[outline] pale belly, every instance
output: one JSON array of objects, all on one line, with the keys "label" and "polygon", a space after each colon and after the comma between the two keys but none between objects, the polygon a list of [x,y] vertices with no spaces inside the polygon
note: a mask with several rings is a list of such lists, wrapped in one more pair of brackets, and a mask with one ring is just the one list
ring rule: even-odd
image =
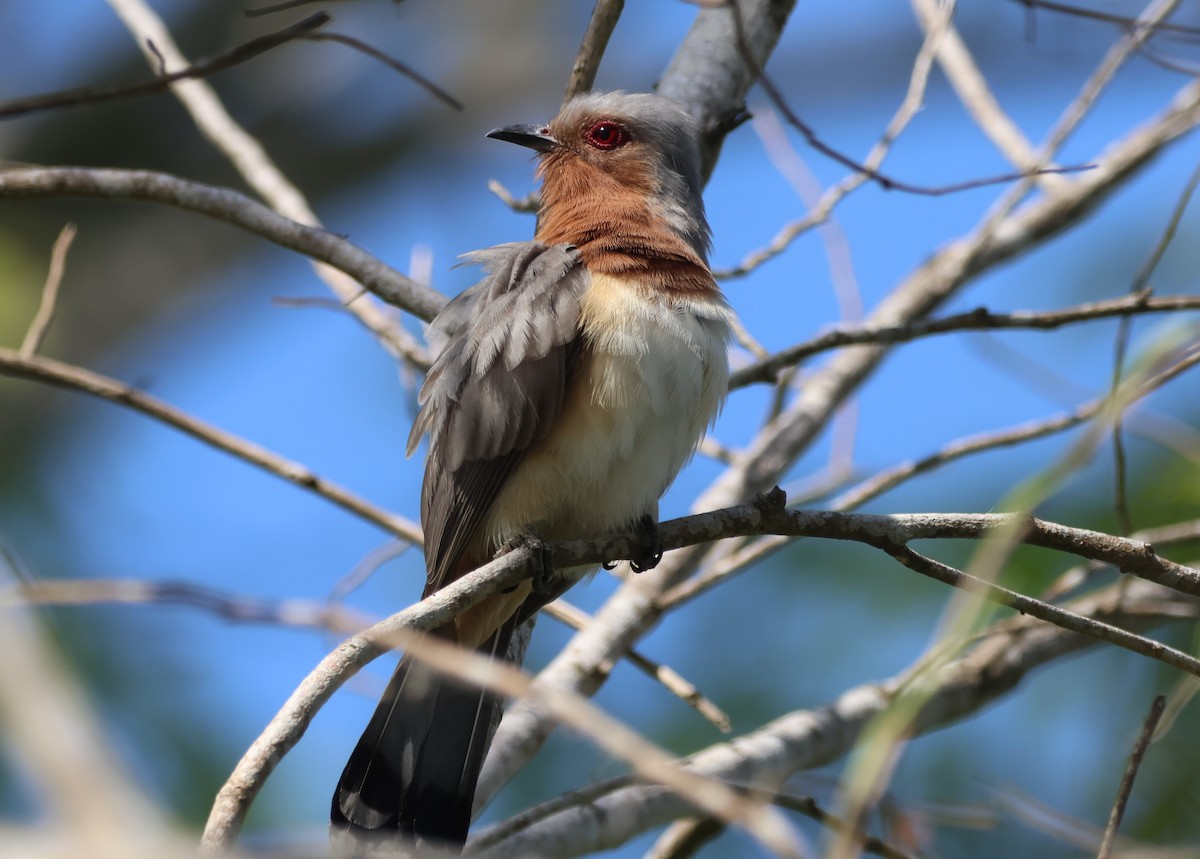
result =
[{"label": "pale belly", "polygon": [[528,454],[506,484],[485,527],[495,544],[531,531],[548,540],[593,537],[624,529],[644,514],[656,515],[658,499],[688,460],[721,406],[727,386],[727,308],[719,301],[645,302],[634,288],[615,278],[596,277],[582,301],[581,325],[590,349],[550,435]]}]

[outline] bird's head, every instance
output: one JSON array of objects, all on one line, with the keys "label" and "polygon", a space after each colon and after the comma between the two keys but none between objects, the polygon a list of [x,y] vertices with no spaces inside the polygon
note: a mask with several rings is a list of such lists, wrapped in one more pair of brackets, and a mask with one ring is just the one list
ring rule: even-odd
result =
[{"label": "bird's head", "polygon": [[595,229],[588,221],[599,219],[606,222],[619,213],[623,220],[641,212],[651,219],[656,228],[667,230],[690,245],[702,259],[706,254],[710,236],[701,196],[703,183],[695,122],[680,106],[658,95],[606,92],[581,94],[568,101],[553,120],[543,125],[513,125],[491,131],[488,136],[534,149],[539,155],[539,175],[542,180],[542,222],[554,235],[549,239],[573,241],[568,232]]}]

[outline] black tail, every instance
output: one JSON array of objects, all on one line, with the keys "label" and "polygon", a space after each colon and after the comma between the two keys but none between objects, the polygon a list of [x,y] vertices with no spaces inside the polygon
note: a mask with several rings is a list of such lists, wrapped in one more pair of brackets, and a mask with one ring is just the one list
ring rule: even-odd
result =
[{"label": "black tail", "polygon": [[[478,689],[460,685],[406,656],[401,660],[371,720],[350,757],[333,796],[331,815],[331,838],[337,855],[354,856],[382,846],[396,847],[404,843],[458,849],[465,841],[470,821],[476,783],[500,710],[501,700]],[[479,649],[503,659],[511,638],[512,626],[508,623]]]}]

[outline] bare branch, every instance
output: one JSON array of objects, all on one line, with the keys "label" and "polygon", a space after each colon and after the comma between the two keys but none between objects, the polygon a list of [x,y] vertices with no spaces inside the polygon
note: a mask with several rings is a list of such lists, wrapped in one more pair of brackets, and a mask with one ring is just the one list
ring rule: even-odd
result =
[{"label": "bare branch", "polygon": [[[302,193],[271,160],[259,142],[242,128],[228,113],[212,88],[206,81],[193,79],[174,82],[171,89],[191,115],[200,131],[226,156],[249,185],[275,210],[294,221],[314,227],[322,226]],[[398,321],[362,293],[356,281],[332,267],[314,263],[316,272],[342,302],[393,356],[404,358],[404,339],[396,336]],[[167,69],[187,66],[187,61],[160,17],[142,0],[107,0],[123,21],[149,60],[157,56]]]},{"label": "bare branch", "polygon": [[523,213],[536,213],[540,207],[540,195],[534,191],[523,198],[515,198],[505,186],[497,180],[491,178],[488,182],[488,189],[513,211]]},{"label": "bare branch", "polygon": [[169,73],[164,73],[149,81],[139,84],[117,87],[87,87],[34,96],[0,103],[0,120],[51,109],[99,103],[162,92],[178,81],[203,78],[245,62],[290,41],[302,38],[331,21],[329,14],[319,12],[277,32],[260,36],[217,56]]},{"label": "bare branch", "polygon": [[17,198],[70,196],[153,201],[216,218],[337,269],[361,284],[340,301],[351,312],[365,296],[364,289],[428,322],[446,304],[446,297],[400,273],[353,243],[324,229],[297,222],[233,190],[211,186],[152,171],[70,167],[0,168],[0,198]]},{"label": "bare branch", "polygon": [[[733,741],[713,745],[686,758],[689,767],[733,783],[773,791],[793,772],[821,766],[844,756],[860,738],[863,728],[889,705],[897,690],[908,681],[907,672],[885,681],[851,688],[823,707],[786,714]],[[506,824],[482,830],[469,843],[489,846],[488,859],[534,855],[578,856],[624,841],[668,822],[695,814],[688,806],[658,787],[611,782],[580,790],[577,802],[559,801],[557,809],[496,840],[492,834]],[[1091,640],[1026,617],[1017,617],[996,625],[969,653],[943,666],[932,679],[935,689],[913,727],[916,736],[960,720],[1006,694],[1035,668],[1094,645]],[[1137,582],[1118,609],[1111,589],[1069,605],[1071,611],[1113,625],[1146,627],[1166,619],[1196,616],[1196,605],[1180,606],[1155,586]]]},{"label": "bare branch", "polygon": [[217,449],[230,454],[300,487],[309,490],[356,515],[409,542],[421,544],[422,536],[419,526],[405,518],[382,510],[336,484],[322,478],[301,464],[286,459],[257,445],[199,420],[162,401],[126,384],[82,368],[44,357],[25,357],[13,350],[0,347],[0,375],[28,379],[82,392],[129,407],[177,429]]},{"label": "bare branch", "polygon": [[[937,60],[962,103],[976,123],[1005,157],[1018,168],[1025,170],[1033,169],[1038,163],[1036,150],[1019,128],[1002,109],[991,92],[986,79],[975,62],[969,50],[951,20],[946,24],[942,39],[938,43]],[[914,10],[922,26],[927,32],[940,22],[940,5],[934,0],[911,0]],[[1038,185],[1054,190],[1066,180],[1051,174],[1037,177]]]},{"label": "bare branch", "polygon": [[[1200,181],[1200,164],[1193,171],[1178,198],[1162,235],[1135,278],[1130,290],[1132,294],[1146,289],[1152,274],[1173,240],[1184,213]],[[1117,414],[1114,420],[1111,433],[1114,459],[1114,504],[1118,522],[1122,533],[1129,534],[1134,528],[1127,495],[1126,460],[1122,428],[1123,414]],[[1113,366],[1110,384],[1110,396],[1115,397],[1125,371],[1125,366],[1132,326],[1131,317],[1122,317],[1115,337]]]},{"label": "bare branch", "polygon": [[1065,325],[1111,318],[1195,310],[1200,310],[1200,296],[1188,295],[1154,297],[1148,288],[1118,298],[1086,303],[1052,311],[1017,311],[1007,314],[997,313],[981,307],[974,310],[937,319],[915,321],[899,325],[840,327],[805,342],[781,351],[767,359],[743,368],[731,374],[730,388],[734,389],[758,382],[774,382],[779,371],[821,352],[855,345],[900,343],[938,334],[1008,329],[1054,330]]},{"label": "bare branch", "polygon": [[1141,733],[1132,751],[1107,823],[1097,859],[1107,859],[1111,854],[1115,841],[1133,785],[1137,772],[1154,736],[1157,726],[1164,712],[1166,700],[1165,696],[1157,695],[1143,724]]},{"label": "bare branch", "polygon": [[66,256],[77,232],[76,226],[71,222],[63,227],[52,248],[48,273],[43,287],[39,307],[22,342],[19,352],[24,357],[30,357],[38,351],[53,319],[60,285],[65,272]]},{"label": "bare branch", "polygon": [[[1200,594],[1200,572],[1159,557],[1144,543],[1081,529],[1072,528],[1016,514],[916,514],[888,516],[787,510],[779,493],[751,505],[669,521],[660,526],[661,545],[668,550],[732,536],[773,533],[862,542],[882,550],[914,570],[1087,637],[1103,640],[1200,676],[1200,659],[1091,617],[1044,603],[964,574],[910,551],[907,542],[922,539],[982,539],[999,532],[1019,541],[1109,563],[1118,569],[1190,594]],[[447,622],[485,597],[518,583],[531,573],[530,550],[524,546],[463,577],[428,598],[343,643],[301,684],[240,762],[215,802],[204,842],[211,850],[232,843],[250,802],[281,757],[297,743],[316,711],[348,677],[388,648],[384,643],[399,630],[425,630]],[[558,567],[582,566],[632,554],[639,538],[632,534],[557,543],[549,547]]]},{"label": "bare branch", "polygon": [[[853,159],[823,141],[812,127],[803,122],[791,108],[781,91],[758,63],[747,41],[737,0],[724,0],[731,11],[735,35],[743,57],[752,73],[777,109],[792,127],[799,131],[809,146],[832,160],[877,183],[886,190],[895,190],[922,196],[942,196],[979,188],[1035,178],[1040,175],[1074,173],[1091,169],[1090,165],[1059,167],[1040,165],[1026,170],[936,186],[920,185],[897,180]],[[927,75],[930,56],[924,47],[915,68]],[[935,44],[941,33],[931,29],[926,45]],[[914,73],[914,82],[919,83],[919,71]],[[946,4],[951,11],[954,4]]]},{"label": "bare branch", "polygon": [[[424,601],[343,642],[300,685],[260,738],[253,744],[218,795],[201,843],[206,851],[218,851],[233,843],[251,801],[283,754],[295,745],[318,708],[357,670],[390,647],[402,644],[407,651],[436,668],[457,678],[509,696],[530,696],[557,720],[580,731],[607,751],[631,764],[638,774],[678,790],[701,809],[745,828],[778,856],[799,857],[789,826],[762,803],[750,801],[717,782],[697,776],[676,766],[667,754],[574,694],[556,690],[534,690],[531,680],[520,671],[452,645],[414,635],[413,630],[426,630],[446,622],[487,596],[514,585],[528,575],[532,553],[525,546],[453,582]],[[595,547],[579,540],[557,557],[570,565],[570,548]]]},{"label": "bare branch", "polygon": [[360,631],[373,620],[355,611],[321,602],[300,599],[270,600],[226,593],[187,582],[132,579],[79,579],[75,580],[34,580],[0,590],[0,610],[23,605],[52,606],[74,606],[107,603],[135,605],[177,605],[197,608],[232,621],[315,628],[342,634]]},{"label": "bare branch", "polygon": [[[1155,31],[1176,8],[1180,0],[1153,0],[1130,31],[1113,45],[1072,102],[1064,111],[1038,151],[1034,167],[1047,164],[1090,112],[1118,71],[1133,54],[1140,50]],[[1033,183],[1032,177],[1021,182],[1007,192],[994,206],[985,220],[985,231],[1007,217],[1026,196]]]},{"label": "bare branch", "polygon": [[688,859],[693,856],[702,848],[725,831],[726,827],[720,820],[710,817],[693,817],[677,821],[664,832],[645,855],[643,859]]},{"label": "bare branch", "polygon": [[205,850],[221,852],[233,844],[253,800],[283,757],[301,738],[315,714],[342,684],[365,665],[388,650],[394,637],[406,630],[428,630],[450,621],[455,616],[486,597],[517,584],[528,576],[530,553],[526,547],[507,554],[490,564],[462,577],[421,602],[344,641],[322,661],[294,691],[262,733],[247,750],[215,798],[201,843]]},{"label": "bare branch", "polygon": [[327,41],[342,44],[379,61],[393,70],[407,77],[437,99],[455,110],[461,111],[465,109],[461,102],[433,82],[402,62],[360,40],[343,34],[333,33],[311,33],[300,37],[308,41]]},{"label": "bare branch", "polygon": [[1096,415],[1104,405],[1105,400],[1095,400],[1084,404],[1069,413],[1029,422],[1007,429],[983,433],[952,441],[934,453],[920,459],[905,462],[880,472],[835,497],[828,505],[833,510],[852,510],[914,477],[936,469],[966,456],[1026,442],[1077,427]]},{"label": "bare branch", "polygon": [[568,100],[578,94],[589,91],[593,86],[600,62],[612,33],[623,10],[625,0],[597,0],[586,32],[573,64],[569,78],[564,100]]},{"label": "bare branch", "polygon": [[[1100,21],[1113,24],[1125,31],[1130,31],[1142,22],[1137,19],[1079,6],[1045,0],[1012,0],[1032,11],[1038,9],[1076,17]],[[1163,21],[1155,26],[1157,30],[1185,35],[1200,36],[1200,28]]]},{"label": "bare branch", "polygon": [[[696,711],[719,730],[728,734],[733,728],[727,714],[708,698],[693,684],[670,667],[651,660],[632,648],[626,655],[629,662]],[[541,610],[549,616],[577,630],[583,628],[590,620],[588,614],[560,597]]]},{"label": "bare branch", "polygon": [[1182,652],[1111,625],[1090,619],[1022,595],[963,572],[920,554],[905,546],[891,552],[892,557],[910,569],[953,586],[975,593],[987,599],[1010,607],[1022,613],[1075,632],[1107,641],[1123,648],[1166,663],[1195,675],[1200,662]]},{"label": "bare branch", "polygon": [[319,2],[338,2],[338,0],[281,0],[281,1],[262,6],[245,9],[243,13],[247,18],[254,18],[302,7],[306,5],[312,5]]}]

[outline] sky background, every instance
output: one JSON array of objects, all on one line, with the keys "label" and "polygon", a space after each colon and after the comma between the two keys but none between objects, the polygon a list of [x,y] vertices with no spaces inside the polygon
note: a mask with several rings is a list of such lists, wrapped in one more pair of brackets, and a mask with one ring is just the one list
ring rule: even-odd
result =
[{"label": "sky background", "polygon": [[[276,300],[327,295],[303,259],[197,217],[146,204],[0,201],[0,335],[16,344],[36,303],[49,247],[65,219],[80,224],[48,353],[130,382],[204,420],[299,462],[390,510],[417,519],[421,463],[403,456],[415,404],[414,382],[346,314],[282,306]],[[532,235],[533,218],[510,211],[486,187],[495,178],[520,197],[534,188],[529,154],[483,136],[496,125],[544,120],[555,112],[589,4],[410,0],[337,4],[334,26],[406,61],[464,101],[457,115],[371,60],[332,44],[293,44],[215,79],[232,110],[313,200],[324,223],[404,272],[426,263],[433,286],[449,296],[472,284],[476,271],[454,267],[459,253]],[[181,580],[255,598],[324,600],[345,576],[390,543],[384,534],[314,496],[123,408],[0,378],[0,541],[35,577]],[[866,549],[802,543],[673,616],[642,643],[641,651],[678,669],[731,713],[738,731],[905,669],[929,642],[949,593]],[[70,650],[124,761],[177,815],[196,823],[212,791],[295,686],[337,641],[319,632],[231,622],[185,608],[97,607],[46,612]],[[952,729],[914,742],[898,770],[892,798],[914,808],[1024,797],[1101,824],[1150,696],[1176,679],[1136,656],[1108,649],[1034,675],[1017,695]],[[856,397],[855,469],[863,475],[976,433],[1055,413],[1102,393],[1110,378],[1115,322],[1053,332],[936,337],[898,349]],[[800,4],[767,70],[823,141],[857,159],[868,151],[903,98],[920,34],[905,3]],[[1124,294],[1157,241],[1200,152],[1200,140],[1185,138],[1106,204],[1085,226],[982,278],[942,311],[1044,309]],[[1042,13],[1031,21],[1017,2],[960,3],[957,21],[1005,109],[1035,142],[1045,135],[1117,35],[1112,26]],[[0,123],[0,157],[20,162],[144,166],[241,188],[168,95]],[[86,83],[138,80],[146,73],[133,44],[107,5],[89,0],[0,2],[0,100]],[[865,187],[837,208],[834,238],[845,242],[861,303],[871,309],[932,252],[976,225],[1003,187],[930,197]],[[390,661],[355,679],[325,707],[254,806],[248,838],[322,845],[329,793],[390,669]],[[756,119],[730,136],[706,194],[717,269],[733,266],[807,208],[771,160],[760,135],[773,110],[757,88],[748,100]],[[826,243],[810,231],[783,255],[724,288],[746,327],[771,351],[805,339],[841,320]],[[935,71],[923,108],[894,149],[884,172],[910,183],[939,186],[1009,171]],[[870,511],[993,511],[1020,480],[1053,464],[1073,435],[969,459],[876,500]],[[629,3],[599,73],[598,88],[650,89],[696,13],[684,2]],[[1064,149],[1059,162],[1085,165],[1109,139],[1159,111],[1187,78],[1135,57]],[[656,740],[683,751],[719,741],[718,732],[624,664],[597,701]],[[1196,463],[1139,434],[1130,439],[1136,524],[1197,514]],[[574,737],[560,736],[487,817],[621,770]],[[237,3],[157,2],[192,57],[209,54],[293,19],[244,20]],[[1002,813],[993,831],[939,831],[937,854],[1075,856],[1071,848]],[[1196,812],[1200,794],[1151,759],[1131,817],[1150,836],[1200,842],[1199,814],[1153,824],[1160,791]],[[1103,449],[1042,511],[1070,525],[1110,521],[1111,452]],[[417,599],[424,575],[418,551],[385,564],[349,602],[380,617]],[[1188,211],[1152,282],[1159,294],[1196,293],[1198,214]],[[1150,400],[1144,416],[1195,448],[1200,384],[1187,377]],[[767,403],[766,389],[735,393],[714,434],[736,448],[752,439]],[[699,457],[663,499],[662,518],[682,515],[720,467]],[[1175,330],[1196,338],[1196,315],[1135,322],[1134,356]],[[789,132],[794,156],[823,188],[846,174]],[[0,789],[0,809],[27,815],[37,804],[14,766]],[[541,621],[527,665],[542,666],[568,637],[553,620]],[[797,487],[824,468],[831,452],[828,432],[789,475]],[[592,611],[615,589],[605,574],[571,592],[570,601]],[[701,855],[757,855],[749,842],[730,834]],[[1037,556],[1023,573],[1043,583],[1066,562]],[[814,774],[800,788],[827,798],[832,782]],[[1193,62],[1190,45],[1165,40],[1158,47]],[[1185,3],[1177,21],[1198,24],[1200,6]],[[640,856],[652,836],[611,855]],[[1109,3],[1104,9],[1136,15],[1133,4]]]}]

